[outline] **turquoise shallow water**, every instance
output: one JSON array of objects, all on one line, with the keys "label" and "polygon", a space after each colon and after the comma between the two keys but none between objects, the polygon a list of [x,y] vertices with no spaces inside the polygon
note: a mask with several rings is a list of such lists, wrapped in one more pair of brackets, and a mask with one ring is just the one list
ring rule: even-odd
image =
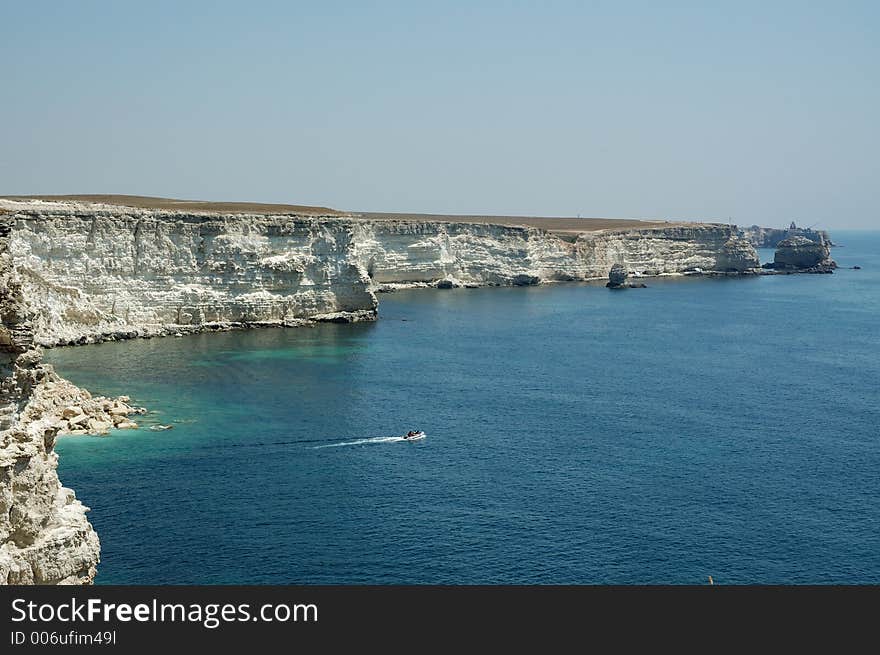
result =
[{"label": "turquoise shallow water", "polygon": [[[835,259],[864,267],[829,275],[717,280],[649,280],[650,289],[611,292],[598,285],[567,284],[533,288],[403,292],[382,296],[378,323],[232,333],[136,341],[47,351],[60,373],[97,393],[128,395],[155,411],[147,421],[175,424],[169,432],[121,431],[106,437],[61,438],[59,476],[88,505],[103,546],[97,583],[703,583],[709,574],[720,583],[880,583],[880,342],[880,233],[837,233]],[[383,439],[419,427],[430,436],[418,444]]]}]

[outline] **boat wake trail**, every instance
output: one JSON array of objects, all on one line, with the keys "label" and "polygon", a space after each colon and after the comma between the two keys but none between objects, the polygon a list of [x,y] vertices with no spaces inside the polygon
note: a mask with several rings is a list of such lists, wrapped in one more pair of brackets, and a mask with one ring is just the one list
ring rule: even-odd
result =
[{"label": "boat wake trail", "polygon": [[351,446],[370,444],[393,443],[396,442],[407,441],[408,440],[401,436],[388,436],[386,437],[380,437],[366,438],[349,441],[339,442],[321,445],[311,447],[314,449],[319,449],[336,447]]}]

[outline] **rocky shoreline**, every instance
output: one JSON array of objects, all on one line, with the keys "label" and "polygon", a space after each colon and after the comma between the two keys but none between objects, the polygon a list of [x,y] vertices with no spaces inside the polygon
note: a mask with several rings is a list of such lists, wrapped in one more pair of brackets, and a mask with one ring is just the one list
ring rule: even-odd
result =
[{"label": "rocky shoreline", "polygon": [[186,325],[172,324],[119,330],[101,331],[81,335],[68,341],[61,340],[43,345],[47,348],[86,345],[108,342],[167,337],[181,337],[200,333],[223,332],[270,328],[290,328],[314,326],[323,323],[347,323],[368,322],[377,320],[379,313],[375,310],[363,310],[352,312],[338,312],[316,315],[311,318],[273,321],[244,321],[212,322],[195,325]]},{"label": "rocky shoreline", "polygon": [[146,408],[130,406],[130,397],[126,396],[111,398],[100,396],[93,397],[89,392],[74,385],[65,379],[56,376],[43,384],[45,413],[58,429],[57,436],[72,435],[107,435],[111,429],[136,429],[140,426],[132,420],[133,416],[147,413]]}]

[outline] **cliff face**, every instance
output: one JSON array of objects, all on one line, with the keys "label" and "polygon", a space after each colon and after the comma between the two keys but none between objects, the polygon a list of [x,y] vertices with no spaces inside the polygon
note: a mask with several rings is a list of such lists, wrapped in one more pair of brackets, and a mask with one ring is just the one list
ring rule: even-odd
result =
[{"label": "cliff face", "polygon": [[548,281],[603,279],[614,263],[622,264],[630,272],[646,275],[672,274],[697,269],[708,271],[742,271],[759,266],[756,252],[729,227],[717,225],[676,226],[620,231],[599,231],[575,235],[568,239],[534,228],[478,224],[371,221],[359,223],[355,230],[355,259],[367,272],[378,290],[417,284],[433,284],[443,280],[455,285],[496,285],[531,284]]},{"label": "cliff face", "polygon": [[0,213],[0,367],[0,584],[65,584],[90,583],[94,577],[99,557],[99,539],[84,515],[87,510],[75,497],[73,491],[62,487],[56,473],[57,455],[52,451],[59,426],[56,419],[54,398],[56,386],[64,383],[50,367],[42,364],[40,350],[34,346],[31,318],[22,294],[22,288],[13,269],[8,246],[12,223]]},{"label": "cliff face", "polygon": [[755,249],[737,236],[735,228],[723,225],[703,225],[681,226],[620,232],[600,232],[581,235],[576,243],[583,259],[589,265],[590,277],[605,277],[614,263],[622,263],[630,273],[640,273],[644,275],[674,274],[699,269],[705,271],[742,272],[760,265]]},{"label": "cliff face", "polygon": [[28,305],[33,309],[37,342],[48,345],[167,333],[182,328],[206,329],[248,324],[295,324],[300,320],[361,320],[374,318],[377,304],[365,273],[350,261],[352,232],[349,221],[291,216],[192,214],[122,208],[88,209],[73,205],[15,203],[11,206],[13,223],[10,246]]},{"label": "cliff face", "polygon": [[560,236],[536,228],[485,224],[361,219],[356,216],[325,216],[192,213],[69,203],[0,201],[12,223],[10,249],[33,320],[37,343],[51,345],[249,325],[293,325],[312,320],[350,321],[375,319],[377,304],[374,292],[405,286],[516,285],[562,280],[604,279],[613,264],[622,264],[630,273],[646,275],[672,274],[697,269],[705,271],[741,271],[759,266],[755,250],[725,225],[671,225],[667,227],[602,231]]}]

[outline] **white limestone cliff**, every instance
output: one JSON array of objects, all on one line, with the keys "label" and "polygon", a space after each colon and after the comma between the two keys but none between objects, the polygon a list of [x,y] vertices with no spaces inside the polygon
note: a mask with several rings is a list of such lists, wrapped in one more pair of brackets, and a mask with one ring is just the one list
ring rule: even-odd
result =
[{"label": "white limestone cliff", "polygon": [[375,317],[377,302],[364,272],[351,261],[351,223],[323,217],[203,214],[62,203],[0,201],[13,223],[10,248],[28,306],[33,310],[36,341],[46,346],[118,338],[174,333],[182,329],[218,329],[246,325],[296,324],[303,320],[367,320]]},{"label": "white limestone cliff", "polygon": [[395,221],[360,221],[354,228],[354,255],[360,267],[365,268],[377,291],[449,280],[455,285],[516,285],[555,281],[604,279],[615,262],[624,265],[630,272],[645,275],[675,274],[693,270],[741,272],[759,266],[757,255],[749,244],[736,236],[734,229],[723,225],[672,225],[668,227],[588,232],[566,238],[536,228],[483,224]]},{"label": "white limestone cliff", "polygon": [[756,251],[727,225],[699,224],[557,235],[534,227],[431,221],[362,219],[355,215],[332,216],[224,214],[139,209],[92,204],[0,200],[0,208],[12,222],[10,251],[34,320],[35,339],[43,345],[82,343],[100,340],[256,325],[295,325],[310,321],[350,321],[376,318],[377,301],[374,292],[409,286],[516,285],[605,278],[612,264],[623,264],[631,273],[649,276],[693,271],[742,271],[759,266]]}]

